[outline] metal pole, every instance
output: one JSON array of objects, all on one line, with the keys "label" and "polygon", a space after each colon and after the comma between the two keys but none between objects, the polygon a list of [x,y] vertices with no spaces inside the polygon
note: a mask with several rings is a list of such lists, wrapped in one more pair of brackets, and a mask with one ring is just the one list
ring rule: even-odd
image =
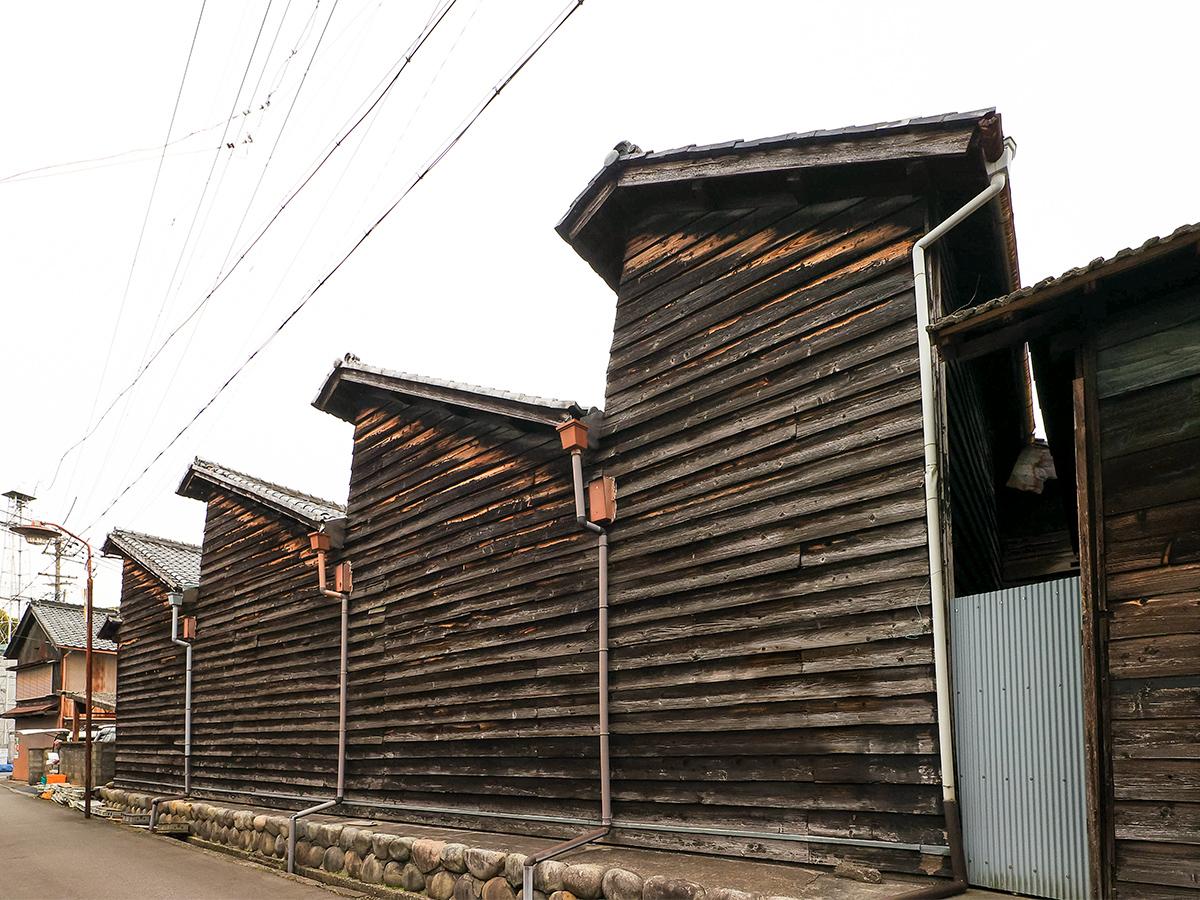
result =
[{"label": "metal pole", "polygon": [[93,693],[93,566],[92,549],[90,543],[84,542],[87,554],[86,565],[87,569],[86,584],[86,648],[85,655],[86,685],[85,694],[86,698],[85,725],[85,767],[84,818],[90,818],[93,783],[92,761]]}]

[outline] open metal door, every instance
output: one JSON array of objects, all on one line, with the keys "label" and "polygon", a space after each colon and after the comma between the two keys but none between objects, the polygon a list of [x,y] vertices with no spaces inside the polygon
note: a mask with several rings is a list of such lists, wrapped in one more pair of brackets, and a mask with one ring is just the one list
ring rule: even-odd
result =
[{"label": "open metal door", "polygon": [[951,642],[957,762],[964,849],[971,884],[1058,900],[1089,897],[1087,849],[1079,578],[1070,578],[953,599],[951,607]]}]

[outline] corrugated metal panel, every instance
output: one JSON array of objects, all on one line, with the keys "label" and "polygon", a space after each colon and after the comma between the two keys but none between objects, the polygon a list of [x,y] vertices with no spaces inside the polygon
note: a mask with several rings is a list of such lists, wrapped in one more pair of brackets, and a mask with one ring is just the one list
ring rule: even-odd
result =
[{"label": "corrugated metal panel", "polygon": [[1079,578],[1071,578],[954,599],[952,606],[953,665],[958,765],[964,843],[971,884],[1063,900],[1088,897],[1085,810]]}]

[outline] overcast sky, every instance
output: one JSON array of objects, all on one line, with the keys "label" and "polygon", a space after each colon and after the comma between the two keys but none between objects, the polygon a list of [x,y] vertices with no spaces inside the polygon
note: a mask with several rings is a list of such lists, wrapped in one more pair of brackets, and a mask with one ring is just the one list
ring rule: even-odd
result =
[{"label": "overcast sky", "polygon": [[[332,499],[345,500],[351,449],[351,427],[309,406],[335,358],[350,350],[371,364],[601,405],[614,302],[611,292],[552,230],[555,223],[619,139],[652,149],[997,106],[1019,147],[1013,189],[1023,279],[1027,284],[1200,218],[1194,42],[1200,15],[1193,4],[984,4],[587,1],[450,154],[187,434],[103,517],[101,512],[373,222],[564,5],[565,0],[458,0],[373,116],[344,144],[103,425],[52,479],[58,458],[215,282],[376,89],[442,1],[208,0],[136,266],[134,256],[200,3],[28,3],[7,6],[0,44],[5,136],[0,145],[0,177],[69,161],[122,156],[0,180],[0,237],[5,377],[0,491],[18,487],[38,494],[35,515],[85,529],[97,545],[112,526],[200,541],[204,506],[173,493],[196,454]],[[269,166],[263,170],[325,22],[328,28]],[[98,601],[116,601],[116,565],[103,565]]]}]

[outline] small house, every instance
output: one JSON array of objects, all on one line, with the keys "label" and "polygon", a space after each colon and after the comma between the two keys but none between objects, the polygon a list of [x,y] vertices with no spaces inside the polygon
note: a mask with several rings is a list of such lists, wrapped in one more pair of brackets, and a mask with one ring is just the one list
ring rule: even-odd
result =
[{"label": "small house", "polygon": [[[14,721],[17,733],[17,748],[13,773],[14,779],[34,781],[40,776],[41,759],[30,759],[33,754],[51,747],[55,739],[79,734],[86,715],[86,611],[84,606],[60,601],[34,600],[29,603],[4,652],[6,658],[15,661],[16,705],[1,714]],[[117,666],[117,645],[99,634],[106,621],[105,610],[95,610],[93,617],[92,727],[115,722],[118,675]]]}]

